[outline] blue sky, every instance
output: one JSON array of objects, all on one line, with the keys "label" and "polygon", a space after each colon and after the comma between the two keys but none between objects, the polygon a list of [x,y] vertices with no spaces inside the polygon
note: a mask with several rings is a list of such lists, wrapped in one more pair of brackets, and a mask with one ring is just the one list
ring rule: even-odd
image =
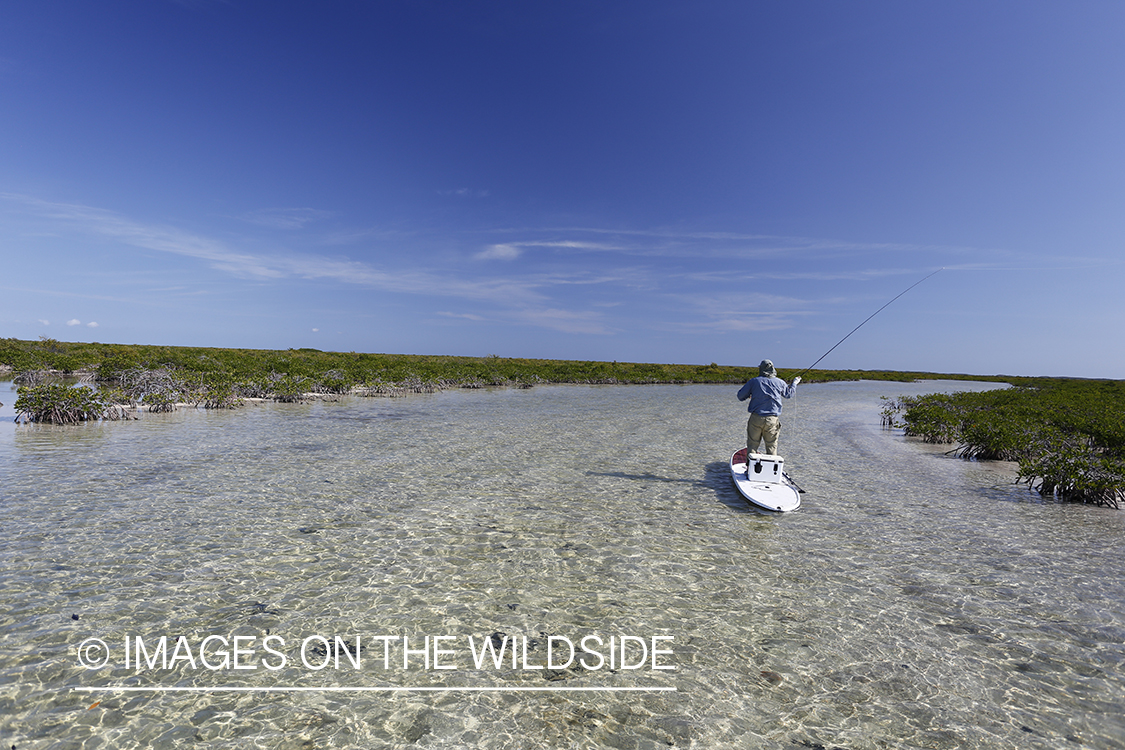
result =
[{"label": "blue sky", "polygon": [[1125,304],[1125,2],[428,2],[278,2],[137,0],[133,2],[5,2],[0,31],[0,336],[105,342],[744,365],[769,357],[782,367],[807,367],[872,312],[919,279],[945,268],[878,315],[821,363],[821,367],[1125,378]]}]

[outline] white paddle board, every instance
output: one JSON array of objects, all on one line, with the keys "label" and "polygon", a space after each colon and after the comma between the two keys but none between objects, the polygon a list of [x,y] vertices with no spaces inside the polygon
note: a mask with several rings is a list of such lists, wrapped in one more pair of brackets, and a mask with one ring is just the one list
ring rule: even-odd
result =
[{"label": "white paddle board", "polygon": [[735,485],[741,495],[754,506],[767,510],[778,512],[788,512],[796,510],[801,506],[800,491],[784,472],[784,458],[775,455],[752,453],[747,454],[747,450],[743,448],[733,454],[730,461],[731,474]]}]

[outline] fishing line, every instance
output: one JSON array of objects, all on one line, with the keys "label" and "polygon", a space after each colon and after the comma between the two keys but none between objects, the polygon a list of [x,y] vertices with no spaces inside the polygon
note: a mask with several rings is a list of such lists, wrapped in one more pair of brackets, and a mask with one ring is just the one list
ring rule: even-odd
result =
[{"label": "fishing line", "polygon": [[[878,309],[853,329],[819,358],[811,365],[800,372],[796,377],[800,377],[809,371],[832,352],[837,347],[885,308],[915,287],[945,269],[942,267],[931,273],[925,277],[917,281],[901,292]],[[795,426],[795,420],[790,420],[791,428],[792,433]]]},{"label": "fishing line", "polygon": [[799,373],[798,377],[804,374],[813,368],[837,347],[885,308],[915,287],[945,269],[943,267],[931,273],[922,279],[916,282],[893,298],[873,313],[839,341],[812,364]]},{"label": "fishing line", "polygon": [[[916,282],[890,300],[864,320],[826,352],[811,365],[800,372],[796,377],[800,377],[809,371],[832,352],[837,347],[885,308],[912,289],[931,277],[944,270],[944,266],[931,273],[922,279]],[[795,433],[796,420],[795,416],[789,420],[790,424],[790,432]]]}]

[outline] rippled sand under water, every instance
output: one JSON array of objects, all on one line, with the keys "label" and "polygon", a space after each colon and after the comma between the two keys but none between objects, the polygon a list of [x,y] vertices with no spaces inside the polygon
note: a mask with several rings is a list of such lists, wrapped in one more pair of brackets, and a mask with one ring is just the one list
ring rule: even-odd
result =
[{"label": "rippled sand under water", "polygon": [[[1012,466],[963,462],[879,427],[879,396],[986,387],[983,383],[861,383],[803,385],[786,408],[781,445],[790,473],[808,491],[797,513],[765,516],[746,507],[731,485],[726,462],[744,438],[745,411],[730,386],[566,386],[451,392],[397,399],[345,399],[336,403],[250,406],[230,412],[184,411],[126,422],[69,427],[3,425],[0,429],[2,608],[0,612],[0,737],[5,748],[603,747],[796,748],[1125,747],[1121,702],[1125,689],[1125,512],[1045,502],[1012,483]],[[580,637],[669,636],[671,669],[539,669],[549,636]],[[123,666],[124,637],[192,645],[210,636],[253,638],[255,669],[208,669],[182,660],[163,670]],[[303,638],[338,635],[365,648],[360,668],[307,669],[298,656]],[[466,639],[480,645],[493,634],[529,639],[526,661],[474,668]],[[425,669],[418,653],[404,670],[398,642],[386,669],[381,634],[420,648],[426,636],[447,636],[449,670]],[[450,692],[220,692],[215,688],[424,688],[460,688]],[[90,637],[110,645],[109,666],[82,669],[78,645]],[[265,669],[266,634],[282,639],[285,668]],[[157,688],[164,692],[78,691],[112,686]],[[554,692],[493,692],[497,688],[552,688]]]}]

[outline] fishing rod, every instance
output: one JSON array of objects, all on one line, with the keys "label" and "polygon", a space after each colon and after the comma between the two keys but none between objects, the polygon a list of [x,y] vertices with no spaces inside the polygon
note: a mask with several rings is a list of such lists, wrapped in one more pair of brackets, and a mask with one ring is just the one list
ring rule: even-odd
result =
[{"label": "fishing rod", "polygon": [[922,279],[916,282],[893,298],[873,313],[826,352],[811,365],[799,373],[797,377],[803,375],[814,367],[843,342],[865,324],[893,302],[923,282],[944,269],[940,268]]}]

